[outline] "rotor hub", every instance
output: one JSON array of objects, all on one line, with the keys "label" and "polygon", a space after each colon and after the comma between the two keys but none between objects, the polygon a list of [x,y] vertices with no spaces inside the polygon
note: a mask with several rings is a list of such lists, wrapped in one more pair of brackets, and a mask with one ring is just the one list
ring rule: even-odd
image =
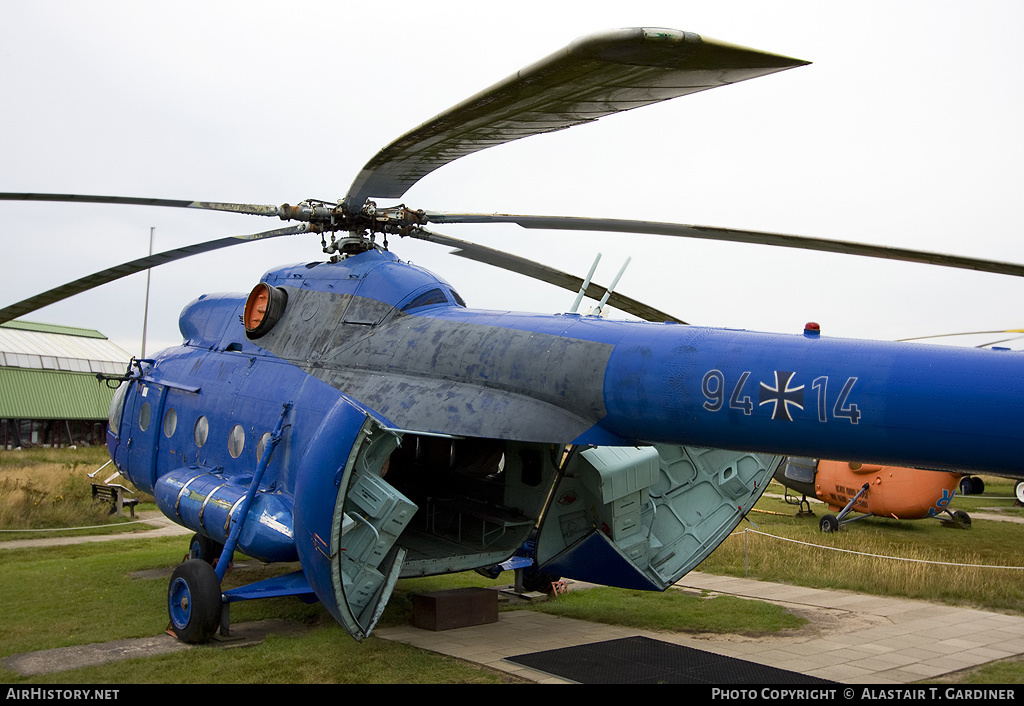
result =
[{"label": "rotor hub", "polygon": [[[367,201],[354,213],[343,200],[334,205],[320,200],[310,199],[293,206],[286,203],[278,207],[277,214],[282,220],[296,220],[310,223],[319,233],[332,233],[330,244],[323,242],[325,252],[346,255],[355,254],[377,247],[375,237],[378,233],[385,236],[383,248],[387,248],[386,235],[408,236],[427,222],[425,211],[408,209],[404,204],[386,208],[378,208],[375,202]],[[338,232],[347,232],[349,237],[337,239],[333,236]]]}]

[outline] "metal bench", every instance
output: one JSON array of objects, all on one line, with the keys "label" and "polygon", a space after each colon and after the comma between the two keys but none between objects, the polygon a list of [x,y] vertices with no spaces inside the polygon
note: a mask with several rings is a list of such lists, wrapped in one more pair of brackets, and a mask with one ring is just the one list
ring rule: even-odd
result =
[{"label": "metal bench", "polygon": [[125,497],[133,491],[121,485],[92,484],[92,496],[94,502],[107,502],[111,504],[111,508],[110,515],[115,513],[119,516],[123,516],[123,508],[129,508],[131,517],[134,518],[134,507],[139,503],[139,499],[135,497]]}]

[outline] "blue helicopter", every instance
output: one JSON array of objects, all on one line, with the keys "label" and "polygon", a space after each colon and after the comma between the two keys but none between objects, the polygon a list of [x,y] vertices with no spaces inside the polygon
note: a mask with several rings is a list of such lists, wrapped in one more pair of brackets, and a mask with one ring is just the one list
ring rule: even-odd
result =
[{"label": "blue helicopter", "polygon": [[[1023,275],[1020,265],[827,240],[702,226],[587,218],[445,213],[376,204],[375,199],[399,199],[418,180],[451,161],[496,144],[585,123],[618,112],[800,66],[805,62],[668,29],[633,28],[590,35],[424,123],[377,153],[337,204],[312,200],[281,206],[62,194],[1,194],[0,199],[134,204],[227,211],[299,222],[295,225],[169,251],[111,268],[0,310],[0,322],[157,264],[253,240],[316,232],[329,259],[269,270],[249,293],[202,295],[180,313],[181,345],[133,362],[119,383],[110,412],[107,442],[113,462],[137,488],[153,494],[162,513],[195,532],[188,557],[172,574],[167,599],[171,631],[187,643],[202,643],[228,627],[231,602],[284,595],[319,601],[357,641],[370,634],[399,578],[495,567],[530,545],[535,575],[565,577],[623,587],[664,591],[725,540],[760,496],[785,456],[852,458],[882,464],[1024,476],[1019,450],[1024,440],[1024,358],[1012,351],[940,348],[916,344],[829,339],[813,324],[797,336],[697,327],[585,279],[430,230],[428,224],[499,222],[534,228],[643,233],[803,248]],[[471,309],[445,280],[392,254],[387,238],[412,237],[455,248],[457,254],[535,277],[633,314],[642,321],[619,321],[576,312],[547,315]],[[229,591],[220,587],[235,551],[268,562],[301,562],[295,572]]]}]

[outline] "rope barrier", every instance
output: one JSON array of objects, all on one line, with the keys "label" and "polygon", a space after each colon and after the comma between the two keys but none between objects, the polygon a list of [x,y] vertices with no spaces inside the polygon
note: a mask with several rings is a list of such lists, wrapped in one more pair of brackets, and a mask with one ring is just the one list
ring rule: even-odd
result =
[{"label": "rope barrier", "polygon": [[735,533],[731,536],[744,535],[745,538],[748,532],[778,540],[823,549],[881,559],[947,566],[974,568],[1005,569],[1012,570],[1024,570],[1024,566],[979,565],[948,562],[943,562],[873,554],[851,550],[832,547],[771,535],[757,530],[745,529],[740,533]]},{"label": "rope barrier", "polygon": [[153,521],[141,519],[122,523],[93,526],[58,528],[26,529],[0,529],[0,532],[54,532],[108,528],[112,528],[119,527],[124,525],[151,522]]}]

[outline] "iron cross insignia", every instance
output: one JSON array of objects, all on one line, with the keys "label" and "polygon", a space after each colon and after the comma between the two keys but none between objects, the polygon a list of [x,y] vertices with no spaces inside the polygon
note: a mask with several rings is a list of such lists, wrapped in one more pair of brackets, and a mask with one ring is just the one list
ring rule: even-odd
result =
[{"label": "iron cross insignia", "polygon": [[792,421],[789,411],[789,404],[803,410],[804,392],[804,385],[790,388],[790,382],[795,373],[791,372],[775,371],[775,384],[774,388],[762,382],[760,384],[760,400],[759,405],[774,404],[772,419],[777,420]]}]

